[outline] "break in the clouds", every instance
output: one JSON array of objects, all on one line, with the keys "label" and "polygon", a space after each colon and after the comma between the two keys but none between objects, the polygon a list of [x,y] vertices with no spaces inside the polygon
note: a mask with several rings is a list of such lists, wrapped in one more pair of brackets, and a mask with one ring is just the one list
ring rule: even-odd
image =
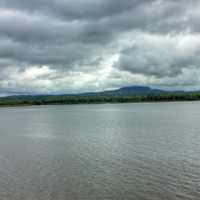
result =
[{"label": "break in the clouds", "polygon": [[0,95],[27,93],[65,93],[104,90],[129,85],[148,85],[179,88],[196,88],[200,87],[200,12],[200,2],[195,0],[84,0],[0,0]]}]

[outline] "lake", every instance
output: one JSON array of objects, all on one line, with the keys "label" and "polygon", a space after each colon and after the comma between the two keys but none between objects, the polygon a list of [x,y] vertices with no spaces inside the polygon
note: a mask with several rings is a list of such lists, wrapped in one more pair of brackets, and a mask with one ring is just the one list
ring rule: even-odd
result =
[{"label": "lake", "polygon": [[200,199],[200,102],[174,102],[172,103],[150,103],[116,104],[83,105],[41,106],[0,108],[0,199],[5,200],[98,200],[104,199],[113,200],[124,200],[128,199],[135,200],[153,200]]}]

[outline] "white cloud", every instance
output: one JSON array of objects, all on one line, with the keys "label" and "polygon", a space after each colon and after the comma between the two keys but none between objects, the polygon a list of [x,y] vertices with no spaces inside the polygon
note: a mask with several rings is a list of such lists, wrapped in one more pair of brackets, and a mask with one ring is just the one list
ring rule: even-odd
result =
[{"label": "white cloud", "polygon": [[134,34],[132,33],[127,35],[129,42],[127,46],[122,48],[119,60],[115,65],[121,70],[129,71],[134,74],[142,74],[148,76],[154,76],[159,78],[166,77],[175,77],[181,74],[183,69],[198,68],[200,67],[200,60],[199,56],[200,48],[200,34],[181,33],[174,35],[166,35],[147,33],[140,33],[142,32]]},{"label": "white cloud", "polygon": [[14,77],[20,80],[32,80],[37,79],[41,77],[48,76],[54,73],[56,71],[51,69],[47,66],[37,67],[38,66],[35,66],[27,68],[26,67],[25,71],[20,74],[17,74],[17,77]]}]

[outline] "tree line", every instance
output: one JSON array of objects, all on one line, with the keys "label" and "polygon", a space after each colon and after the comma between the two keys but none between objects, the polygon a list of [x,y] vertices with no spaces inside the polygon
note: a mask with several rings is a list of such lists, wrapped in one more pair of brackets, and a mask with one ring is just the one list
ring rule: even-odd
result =
[{"label": "tree line", "polygon": [[200,100],[200,92],[193,92],[191,93],[171,93],[153,94],[141,95],[143,94],[137,95],[104,95],[106,96],[100,95],[67,95],[58,95],[28,96],[20,96],[4,97],[0,98],[0,106],[10,106],[31,105],[41,105],[62,104],[82,104],[103,103],[112,103],[145,102],[153,102],[174,101],[191,101]]}]

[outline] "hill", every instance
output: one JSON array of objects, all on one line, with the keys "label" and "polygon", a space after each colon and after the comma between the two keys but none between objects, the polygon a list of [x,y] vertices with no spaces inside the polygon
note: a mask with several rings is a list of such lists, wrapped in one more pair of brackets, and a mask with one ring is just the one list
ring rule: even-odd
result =
[{"label": "hill", "polygon": [[126,87],[123,87],[116,90],[88,93],[74,94],[52,95],[22,95],[16,96],[0,97],[0,106],[6,106],[29,105],[35,105],[58,104],[70,104],[91,103],[117,103],[117,102],[121,103],[126,102],[144,102],[167,101],[181,101],[200,100],[200,92],[196,92],[192,91],[188,92],[182,91],[169,91],[152,88],[144,86],[130,86]]}]

